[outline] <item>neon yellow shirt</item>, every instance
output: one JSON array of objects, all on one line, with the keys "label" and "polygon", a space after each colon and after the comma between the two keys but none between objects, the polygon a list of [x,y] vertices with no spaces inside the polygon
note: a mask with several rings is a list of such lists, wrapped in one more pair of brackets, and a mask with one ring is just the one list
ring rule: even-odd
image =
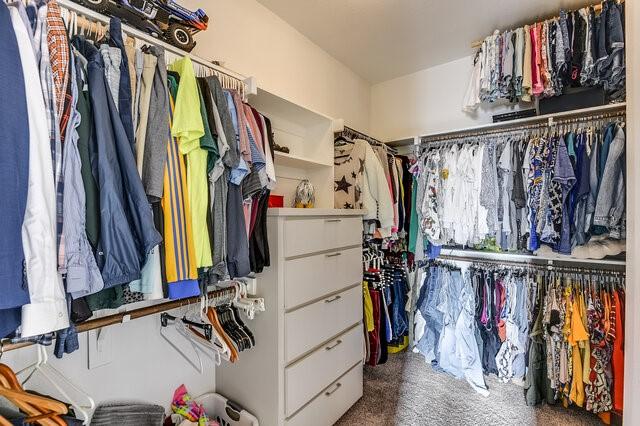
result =
[{"label": "neon yellow shirt", "polygon": [[181,76],[176,97],[175,110],[171,131],[173,136],[178,139],[180,153],[187,156],[187,182],[192,225],[197,267],[207,267],[212,266],[212,257],[207,223],[208,193],[207,160],[208,152],[200,148],[200,139],[204,134],[204,127],[200,110],[200,101],[198,87],[190,57],[185,57],[169,65],[169,70],[176,72]]}]

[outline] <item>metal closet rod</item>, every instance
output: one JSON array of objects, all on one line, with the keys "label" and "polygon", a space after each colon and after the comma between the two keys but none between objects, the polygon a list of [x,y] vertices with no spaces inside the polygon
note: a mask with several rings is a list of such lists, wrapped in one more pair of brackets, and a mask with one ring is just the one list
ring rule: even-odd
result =
[{"label": "metal closet rod", "polygon": [[[540,263],[532,263],[535,259],[525,262],[505,261],[489,259],[475,259],[461,256],[451,255],[440,255],[435,261],[441,259],[443,260],[458,261],[480,265],[510,266],[513,267],[527,269],[532,269],[548,271],[557,271],[571,273],[598,275],[626,276],[626,273],[624,269],[617,270],[609,269],[601,269],[573,267],[558,265],[552,265]],[[543,262],[545,260],[540,259],[539,262]],[[587,260],[585,263],[589,263]]]},{"label": "metal closet rod", "polygon": [[[246,77],[190,53],[182,50],[144,32],[134,28],[123,22],[121,27],[125,33],[134,38],[142,40],[150,44],[161,46],[166,50],[180,56],[188,56],[191,60],[216,72],[238,81],[246,86]],[[92,10],[76,3],[71,0],[58,0],[58,3],[61,7],[77,13],[87,19],[103,23],[108,25],[110,21],[109,17]]]},{"label": "metal closet rod", "polygon": [[[161,303],[145,307],[122,312],[86,321],[77,325],[75,330],[79,333],[101,328],[160,313],[201,302],[201,296],[193,297]],[[8,339],[0,343],[0,357],[5,352],[31,346],[34,342],[11,343]],[[235,298],[236,290],[235,286],[227,288],[218,289],[208,292],[208,299],[221,298],[233,295]]]},{"label": "metal closet rod", "polygon": [[619,111],[606,112],[598,114],[592,114],[574,117],[554,119],[552,117],[546,118],[539,122],[530,124],[520,124],[515,123],[511,126],[505,122],[505,127],[497,129],[483,129],[467,131],[463,131],[447,134],[440,136],[426,136],[421,138],[421,146],[434,144],[434,143],[482,136],[508,134],[516,133],[528,130],[533,130],[543,128],[548,128],[570,124],[585,123],[611,118],[617,118],[626,116],[626,110],[617,110]]},{"label": "metal closet rod", "polygon": [[351,138],[355,138],[364,140],[371,144],[381,146],[393,153],[397,153],[397,151],[392,147],[374,138],[356,130],[347,126],[344,126],[342,131],[335,134],[340,135],[347,136]]}]

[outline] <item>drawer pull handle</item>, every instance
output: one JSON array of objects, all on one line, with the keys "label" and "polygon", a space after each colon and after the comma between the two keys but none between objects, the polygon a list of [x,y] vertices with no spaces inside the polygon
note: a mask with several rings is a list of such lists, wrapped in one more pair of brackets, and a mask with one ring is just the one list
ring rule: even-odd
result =
[{"label": "drawer pull handle", "polygon": [[340,299],[341,299],[341,297],[340,295],[336,295],[336,296],[330,299],[325,299],[324,302],[327,303],[331,303]]},{"label": "drawer pull handle", "polygon": [[341,383],[336,383],[336,388],[330,391],[325,392],[325,396],[330,396],[334,393],[342,386]]},{"label": "drawer pull handle", "polygon": [[342,221],[341,219],[328,219],[324,221],[327,223],[338,223]]},{"label": "drawer pull handle", "polygon": [[329,351],[335,348],[341,344],[342,342],[342,340],[337,340],[335,344],[330,346],[325,347],[325,350]]},{"label": "drawer pull handle", "polygon": [[334,257],[341,256],[342,253],[340,252],[331,254],[324,255],[328,258]]}]

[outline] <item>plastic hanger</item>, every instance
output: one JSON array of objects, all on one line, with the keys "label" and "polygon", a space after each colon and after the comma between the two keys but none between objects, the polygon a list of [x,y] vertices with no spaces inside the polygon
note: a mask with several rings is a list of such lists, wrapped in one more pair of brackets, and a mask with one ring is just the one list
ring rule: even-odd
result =
[{"label": "plastic hanger", "polygon": [[27,420],[46,426],[63,426],[67,423],[57,415],[67,414],[68,410],[66,405],[53,399],[32,394],[28,392],[24,391],[13,370],[4,364],[0,364],[0,394],[12,402],[25,413],[29,416]]},{"label": "plastic hanger", "polygon": [[185,353],[182,346],[175,344],[170,337],[166,334],[167,326],[169,319],[165,317],[161,316],[161,324],[160,333],[161,337],[183,357],[193,368],[201,374],[203,373],[203,363],[197,348],[193,341],[187,337],[184,333],[180,332],[180,324],[184,324],[179,318],[172,317],[171,321],[173,321],[178,334],[182,335],[190,344],[197,358],[197,363],[193,361],[192,357]]},{"label": "plastic hanger", "polygon": [[[46,349],[41,345],[36,345],[38,357],[38,361],[34,364],[25,368],[17,373],[17,377],[24,373],[26,377],[22,382],[23,386],[38,372],[51,384],[74,409],[76,412],[82,416],[83,423],[88,425],[90,420],[90,414],[95,409],[96,405],[94,399],[83,390],[72,382],[61,373],[48,363],[48,355]],[[86,400],[86,405],[82,404],[75,399],[69,396],[68,392],[64,389],[61,383],[71,389]]]},{"label": "plastic hanger", "polygon": [[229,361],[234,363],[237,359],[238,355],[237,351],[230,338],[226,333],[221,325],[216,311],[212,306],[207,309],[207,316],[210,322],[214,328],[214,333],[217,337],[220,342],[223,346],[225,350],[229,355]]}]

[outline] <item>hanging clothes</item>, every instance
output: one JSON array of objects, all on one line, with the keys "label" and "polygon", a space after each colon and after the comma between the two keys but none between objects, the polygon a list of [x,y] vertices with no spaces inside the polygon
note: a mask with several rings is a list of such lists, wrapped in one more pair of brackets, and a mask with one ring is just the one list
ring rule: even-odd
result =
[{"label": "hanging clothes", "polygon": [[537,98],[559,96],[565,93],[567,87],[602,87],[611,99],[624,99],[625,94],[624,13],[624,4],[611,0],[605,0],[598,16],[593,7],[586,7],[573,12],[561,11],[558,17],[501,33],[497,31],[485,38],[475,56],[470,78],[463,102],[463,111],[474,112],[482,102],[494,102],[503,99],[513,102],[530,102]]},{"label": "hanging clothes", "polygon": [[335,179],[334,204],[336,208],[362,208],[368,210],[364,218],[379,220],[381,229],[391,229],[394,225],[394,210],[390,187],[391,181],[387,179],[383,166],[368,143],[363,140],[356,140],[353,144],[335,147],[334,175]]},{"label": "hanging clothes", "polygon": [[465,138],[460,145],[455,141],[425,150],[413,169],[420,193],[416,194],[415,208],[422,233],[433,245],[452,245],[497,251],[526,251],[542,255],[550,251],[582,258],[599,258],[624,252],[626,229],[624,190],[625,184],[623,161],[625,149],[625,137],[623,125],[613,122],[600,127],[581,128],[558,135],[539,135],[517,130],[493,137]]}]

